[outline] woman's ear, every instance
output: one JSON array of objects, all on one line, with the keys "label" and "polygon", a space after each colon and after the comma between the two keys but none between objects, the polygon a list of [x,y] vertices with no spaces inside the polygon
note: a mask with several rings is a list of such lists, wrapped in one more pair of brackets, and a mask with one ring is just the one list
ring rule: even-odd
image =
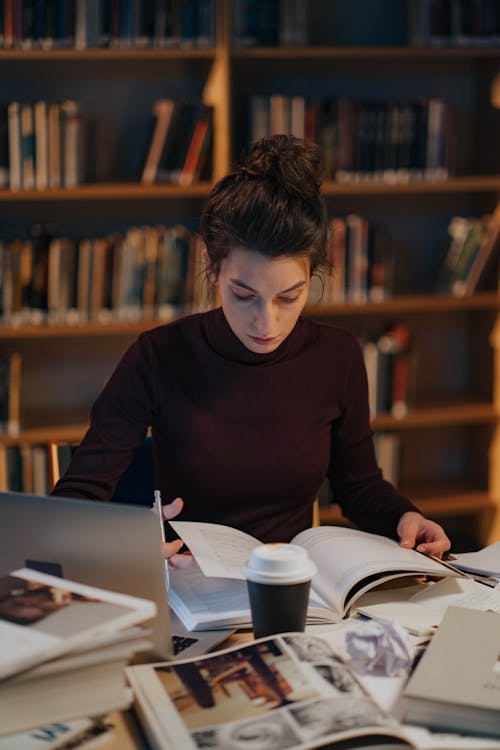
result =
[{"label": "woman's ear", "polygon": [[217,283],[217,273],[215,267],[208,254],[206,247],[203,247],[202,252],[202,257],[206,275],[211,284],[216,285]]}]

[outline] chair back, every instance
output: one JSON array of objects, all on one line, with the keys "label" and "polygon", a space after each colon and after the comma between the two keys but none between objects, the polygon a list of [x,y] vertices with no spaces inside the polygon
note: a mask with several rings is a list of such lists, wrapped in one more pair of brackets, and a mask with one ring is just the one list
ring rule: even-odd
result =
[{"label": "chair back", "polygon": [[[148,436],[137,448],[129,466],[120,478],[110,501],[125,504],[152,506],[153,502],[155,485],[154,480],[154,466],[152,444],[152,439]],[[53,486],[65,472],[78,445],[58,444],[51,444],[49,448],[51,481]]]}]

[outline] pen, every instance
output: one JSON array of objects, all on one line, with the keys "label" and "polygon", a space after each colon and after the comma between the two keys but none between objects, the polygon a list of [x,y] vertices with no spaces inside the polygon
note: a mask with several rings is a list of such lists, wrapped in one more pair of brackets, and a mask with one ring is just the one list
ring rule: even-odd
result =
[{"label": "pen", "polygon": [[[162,509],[161,493],[159,489],[155,489],[154,492],[154,505],[153,509],[159,520],[161,537],[162,542],[165,542],[165,534]],[[169,586],[169,576],[168,561],[164,559],[164,571],[165,585],[168,592]]]}]

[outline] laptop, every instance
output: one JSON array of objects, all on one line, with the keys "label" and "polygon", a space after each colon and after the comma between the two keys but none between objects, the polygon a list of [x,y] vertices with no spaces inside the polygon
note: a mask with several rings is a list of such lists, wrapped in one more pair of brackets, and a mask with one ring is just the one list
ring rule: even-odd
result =
[{"label": "laptop", "polygon": [[160,526],[156,517],[148,507],[11,492],[0,492],[0,573],[5,574],[21,567],[30,567],[48,573],[91,585],[152,600],[156,603],[158,614],[152,623],[155,658],[188,658],[206,653],[235,631],[226,629],[198,632],[188,631],[174,613],[169,609],[164,574],[164,563],[160,554]]}]

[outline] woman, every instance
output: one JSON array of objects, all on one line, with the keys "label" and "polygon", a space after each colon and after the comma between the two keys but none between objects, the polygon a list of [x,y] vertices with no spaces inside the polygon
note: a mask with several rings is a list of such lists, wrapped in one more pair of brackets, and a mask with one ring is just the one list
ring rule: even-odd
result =
[{"label": "woman", "polygon": [[[422,516],[413,504],[383,479],[375,459],[369,420],[367,381],[361,350],[354,336],[343,329],[302,317],[312,276],[326,267],[328,218],[320,190],[320,161],[317,146],[280,134],[263,139],[254,146],[245,164],[214,185],[202,216],[201,233],[206,246],[206,274],[218,293],[221,308],[193,315],[141,334],[124,356],[92,409],[90,427],[65,476],[56,484],[55,494],[107,500],[149,427],[152,431],[157,484],[165,501],[164,516],[169,519],[182,511],[182,519],[221,522],[244,530],[263,541],[287,541],[310,524],[314,498],[325,477],[329,478],[334,499],[347,517],[362,529],[398,538],[402,545],[439,556],[451,546],[442,527]],[[165,544],[164,556],[173,557],[182,544],[179,540]]]}]

